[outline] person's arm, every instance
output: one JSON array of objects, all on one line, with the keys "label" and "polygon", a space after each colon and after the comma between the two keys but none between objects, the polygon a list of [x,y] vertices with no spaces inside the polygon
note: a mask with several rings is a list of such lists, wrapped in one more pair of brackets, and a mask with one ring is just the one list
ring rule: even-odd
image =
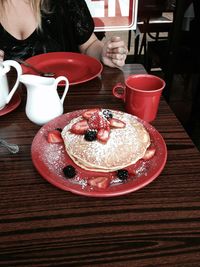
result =
[{"label": "person's arm", "polygon": [[104,43],[102,41],[98,40],[94,33],[93,33],[87,42],[79,46],[80,52],[96,58],[100,60],[106,65],[112,67],[120,67],[124,65],[128,50],[127,49],[124,43],[124,41],[122,41],[120,37],[113,36],[111,39]]},{"label": "person's arm", "polygon": [[94,57],[100,60],[101,60],[101,56],[103,47],[103,42],[98,39],[95,35],[96,34],[92,34],[88,41],[87,41],[83,44],[79,46],[80,52],[89,56]]},{"label": "person's arm", "polygon": [[4,59],[4,51],[2,50],[0,50],[0,61],[1,63]]}]

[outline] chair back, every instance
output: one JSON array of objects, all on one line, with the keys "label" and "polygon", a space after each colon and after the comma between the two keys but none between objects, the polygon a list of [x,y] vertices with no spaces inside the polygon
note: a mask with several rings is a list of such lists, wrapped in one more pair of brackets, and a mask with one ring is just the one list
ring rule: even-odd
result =
[{"label": "chair back", "polygon": [[175,4],[175,0],[138,0],[138,17],[139,19],[143,19],[145,17],[157,17],[161,16],[163,12],[170,12],[174,10]]}]

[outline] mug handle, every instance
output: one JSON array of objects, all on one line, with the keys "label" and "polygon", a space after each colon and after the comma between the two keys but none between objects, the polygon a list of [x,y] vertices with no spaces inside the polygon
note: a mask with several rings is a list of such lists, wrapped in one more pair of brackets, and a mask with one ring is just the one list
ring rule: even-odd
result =
[{"label": "mug handle", "polygon": [[[113,88],[112,91],[113,95],[117,98],[122,99],[125,103],[125,101],[126,86],[125,85],[121,83],[117,83]],[[119,89],[123,91],[120,93],[118,91]]]},{"label": "mug handle", "polygon": [[17,78],[15,83],[12,89],[11,89],[9,94],[6,99],[6,104],[8,104],[13,96],[18,87],[19,83],[19,78],[21,74],[22,76],[22,70],[21,65],[17,62],[13,60],[7,60],[2,63],[5,67],[11,68],[9,67],[11,67],[15,68],[17,72]]},{"label": "mug handle", "polygon": [[61,103],[63,104],[65,98],[69,88],[69,83],[68,79],[64,76],[60,76],[56,78],[54,83],[57,87],[60,81],[65,81],[66,82],[65,87],[63,94],[61,98]]}]

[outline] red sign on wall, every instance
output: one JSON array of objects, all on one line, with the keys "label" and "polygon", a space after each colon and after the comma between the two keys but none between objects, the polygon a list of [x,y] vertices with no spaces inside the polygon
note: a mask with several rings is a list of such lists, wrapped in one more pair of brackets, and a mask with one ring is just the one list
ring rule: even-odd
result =
[{"label": "red sign on wall", "polygon": [[123,30],[136,29],[137,16],[137,12],[138,0],[84,0],[87,4],[95,23],[95,31],[116,31]]}]

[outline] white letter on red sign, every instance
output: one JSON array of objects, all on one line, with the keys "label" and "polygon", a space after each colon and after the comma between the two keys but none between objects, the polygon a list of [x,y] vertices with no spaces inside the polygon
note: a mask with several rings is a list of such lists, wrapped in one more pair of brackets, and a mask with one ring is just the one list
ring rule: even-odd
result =
[{"label": "white letter on red sign", "polygon": [[86,2],[91,13],[92,17],[105,17],[105,14],[104,1],[99,1],[85,0],[85,2]]},{"label": "white letter on red sign", "polygon": [[[116,16],[116,2],[117,1],[119,2],[119,7],[120,5],[121,15],[123,16],[127,16],[128,18],[129,14],[129,8],[130,0],[113,0],[108,0],[108,16],[110,17],[114,17]],[[120,12],[117,12],[118,13],[120,13]]]}]

